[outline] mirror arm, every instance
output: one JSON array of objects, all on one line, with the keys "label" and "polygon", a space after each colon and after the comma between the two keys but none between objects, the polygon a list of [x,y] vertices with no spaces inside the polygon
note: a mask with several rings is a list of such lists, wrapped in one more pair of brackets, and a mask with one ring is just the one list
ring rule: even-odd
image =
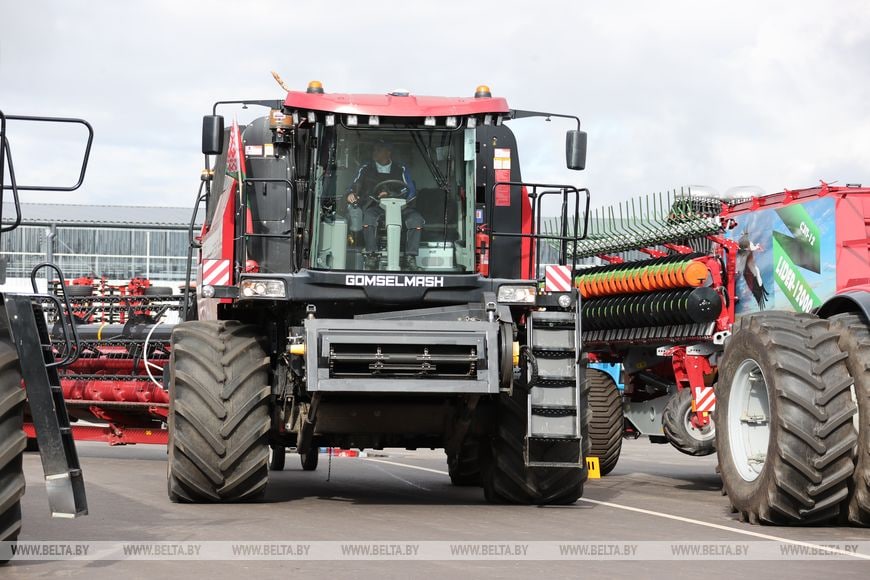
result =
[{"label": "mirror arm", "polygon": [[524,110],[511,109],[509,114],[511,119],[516,119],[536,117],[541,117],[546,118],[553,117],[569,119],[572,119],[576,121],[578,132],[581,128],[581,123],[579,117],[572,115]]}]

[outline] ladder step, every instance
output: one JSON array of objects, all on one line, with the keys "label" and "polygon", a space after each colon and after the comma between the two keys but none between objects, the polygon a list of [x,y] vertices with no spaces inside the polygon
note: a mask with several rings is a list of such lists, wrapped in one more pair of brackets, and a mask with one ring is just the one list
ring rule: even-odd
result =
[{"label": "ladder step", "polygon": [[553,436],[561,438],[567,436],[576,436],[577,430],[576,414],[572,413],[575,410],[532,407],[531,426],[529,435],[535,437],[544,437]]},{"label": "ladder step", "polygon": [[554,447],[564,448],[565,457],[572,457],[572,451],[578,452],[582,444],[581,438],[572,435],[557,437],[553,436],[541,437],[527,437],[525,443],[525,461],[527,466],[532,467],[557,468],[585,468],[585,462],[580,454],[577,455],[579,461],[552,461],[537,459],[552,454]]},{"label": "ladder step", "polygon": [[545,461],[545,457],[552,457],[552,445],[567,445],[565,457],[570,457],[575,452],[582,462],[579,437],[577,368],[579,352],[575,312],[536,311],[532,313],[528,321],[528,342],[535,359],[535,377],[529,385],[528,406],[529,419],[524,460],[527,466],[578,467],[578,461],[556,462],[552,463]]},{"label": "ladder step", "polygon": [[576,407],[576,388],[573,384],[569,386],[551,386],[537,385],[531,388],[530,392],[532,408],[543,407]]},{"label": "ladder step", "polygon": [[540,379],[549,380],[554,380],[573,381],[576,376],[576,363],[573,351],[568,357],[554,358],[536,358],[537,368],[537,375]]}]

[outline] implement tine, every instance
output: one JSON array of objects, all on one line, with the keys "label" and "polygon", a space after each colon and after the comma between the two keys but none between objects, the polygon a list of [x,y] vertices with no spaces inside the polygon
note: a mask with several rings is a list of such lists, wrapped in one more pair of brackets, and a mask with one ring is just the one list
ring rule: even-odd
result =
[{"label": "implement tine", "polygon": [[[641,235],[647,231],[645,226],[640,218],[639,213],[635,207],[635,199],[633,198],[631,203],[632,207],[632,217],[633,227],[637,229]],[[640,209],[642,209],[641,199],[638,199],[637,202]]]},{"label": "implement tine", "polygon": [[656,213],[656,220],[663,223],[667,221],[667,213],[665,213],[665,198],[664,194],[660,191],[657,196],[659,203],[659,207]]},{"label": "implement tine", "polygon": [[[590,222],[586,240],[574,240],[570,246],[573,256],[580,258],[603,254],[617,254],[634,251],[642,247],[653,247],[672,241],[712,234],[721,233],[721,224],[719,220],[705,217],[705,212],[695,211],[692,199],[691,188],[682,187],[657,192],[642,198],[638,197],[589,210]],[[554,233],[560,226],[559,222],[546,221],[546,230]]]}]

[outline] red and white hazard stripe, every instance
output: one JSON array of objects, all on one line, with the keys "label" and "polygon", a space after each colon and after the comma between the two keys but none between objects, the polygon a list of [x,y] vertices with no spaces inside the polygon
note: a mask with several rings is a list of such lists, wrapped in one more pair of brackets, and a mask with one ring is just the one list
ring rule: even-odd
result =
[{"label": "red and white hazard stripe", "polygon": [[697,412],[711,412],[715,409],[716,399],[713,387],[693,387],[694,403],[694,410]]},{"label": "red and white hazard stripe", "polygon": [[202,265],[202,285],[230,285],[230,260],[203,260]]},{"label": "red and white hazard stripe", "polygon": [[565,292],[570,291],[572,286],[571,273],[571,269],[569,266],[555,265],[546,266],[545,273],[545,290],[549,292]]}]

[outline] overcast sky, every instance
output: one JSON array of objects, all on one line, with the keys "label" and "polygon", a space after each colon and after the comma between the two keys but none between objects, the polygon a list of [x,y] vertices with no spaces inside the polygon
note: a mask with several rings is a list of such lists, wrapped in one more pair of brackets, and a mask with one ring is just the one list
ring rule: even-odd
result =
[{"label": "overcast sky", "polygon": [[[0,0],[0,109],[7,113],[74,116],[89,119],[97,132],[85,186],[74,194],[29,194],[25,201],[66,201],[75,203],[191,206],[195,197],[202,160],[199,150],[201,118],[216,100],[283,97],[269,70],[277,70],[289,86],[300,89],[316,78],[331,92],[383,93],[402,86],[417,94],[467,96],[482,82],[514,107],[579,115],[589,136],[587,170],[579,173],[564,170],[564,133],[570,123],[525,121],[518,131],[524,179],[589,186],[597,204],[695,183],[724,189],[752,183],[770,192],[814,185],[819,180],[870,184],[870,3],[861,0],[836,2],[640,1],[369,1],[114,1]],[[24,133],[12,138],[19,181],[71,181],[69,131]]]}]

